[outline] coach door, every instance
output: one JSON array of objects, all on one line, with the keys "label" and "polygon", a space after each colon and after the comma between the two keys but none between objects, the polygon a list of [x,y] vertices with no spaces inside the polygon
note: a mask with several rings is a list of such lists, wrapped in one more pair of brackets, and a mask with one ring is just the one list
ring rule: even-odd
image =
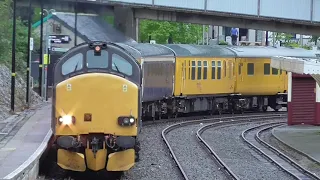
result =
[{"label": "coach door", "polygon": [[180,92],[183,92],[183,90],[185,87],[186,72],[187,67],[186,66],[187,61],[185,59],[182,63],[181,69],[182,67],[181,72],[182,74],[181,75],[182,79],[181,77],[181,84],[180,89],[181,87]]}]

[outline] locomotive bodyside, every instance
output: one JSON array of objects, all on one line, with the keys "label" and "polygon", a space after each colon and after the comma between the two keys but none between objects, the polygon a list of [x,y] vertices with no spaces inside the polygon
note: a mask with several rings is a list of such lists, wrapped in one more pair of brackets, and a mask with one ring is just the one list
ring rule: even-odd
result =
[{"label": "locomotive bodyside", "polygon": [[133,167],[138,156],[139,144],[137,137],[140,129],[141,113],[140,115],[141,101],[141,71],[138,63],[129,53],[119,46],[115,44],[103,42],[94,42],[90,43],[83,43],[73,48],[63,55],[55,65],[54,70],[53,106],[52,111],[52,129],[54,133],[55,140],[55,144],[57,148],[57,163],[61,168],[73,171],[84,171],[88,170],[97,171],[126,171]]}]

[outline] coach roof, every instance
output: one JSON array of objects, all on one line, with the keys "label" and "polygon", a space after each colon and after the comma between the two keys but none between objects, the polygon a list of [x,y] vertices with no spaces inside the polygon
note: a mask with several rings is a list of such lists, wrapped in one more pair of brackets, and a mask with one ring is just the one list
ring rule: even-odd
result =
[{"label": "coach roof", "polygon": [[294,48],[280,47],[276,48],[276,47],[256,46],[227,46],[227,48],[231,50],[235,53],[237,57],[249,57],[266,58],[270,58],[274,56],[279,56],[298,57],[304,57],[309,58],[316,57],[315,52],[311,50],[307,50],[302,48]]},{"label": "coach roof", "polygon": [[231,51],[223,46],[216,46],[202,45],[184,44],[168,44],[164,45],[172,49],[176,54],[176,56],[185,57],[235,57],[235,55],[233,51]]}]

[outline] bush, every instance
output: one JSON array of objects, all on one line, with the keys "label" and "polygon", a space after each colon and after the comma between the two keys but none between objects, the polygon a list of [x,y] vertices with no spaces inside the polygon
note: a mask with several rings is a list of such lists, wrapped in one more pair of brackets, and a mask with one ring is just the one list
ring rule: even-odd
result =
[{"label": "bush", "polygon": [[[4,20],[0,22],[0,64],[3,64],[10,68],[11,68],[12,54],[12,42],[13,20],[13,12],[11,6],[12,0],[2,0],[0,3],[0,17]],[[16,40],[15,57],[16,63],[16,73],[21,75],[25,75],[26,71],[27,60],[28,52],[27,54],[28,44],[28,27],[24,25],[20,17],[17,17],[16,22]],[[35,38],[36,46],[37,47],[39,43],[39,38]],[[31,36],[35,37],[34,34]]]}]

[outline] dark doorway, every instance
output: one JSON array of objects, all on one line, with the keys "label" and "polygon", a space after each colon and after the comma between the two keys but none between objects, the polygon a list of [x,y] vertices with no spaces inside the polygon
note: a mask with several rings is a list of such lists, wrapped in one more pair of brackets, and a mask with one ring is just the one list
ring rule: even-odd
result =
[{"label": "dark doorway", "polygon": [[238,36],[240,42],[241,40],[241,36],[246,36],[246,42],[248,39],[248,29],[245,29],[239,28],[239,38]]},{"label": "dark doorway", "polygon": [[231,29],[233,28],[229,27],[224,27],[224,32],[225,38],[227,36],[231,36]]}]

